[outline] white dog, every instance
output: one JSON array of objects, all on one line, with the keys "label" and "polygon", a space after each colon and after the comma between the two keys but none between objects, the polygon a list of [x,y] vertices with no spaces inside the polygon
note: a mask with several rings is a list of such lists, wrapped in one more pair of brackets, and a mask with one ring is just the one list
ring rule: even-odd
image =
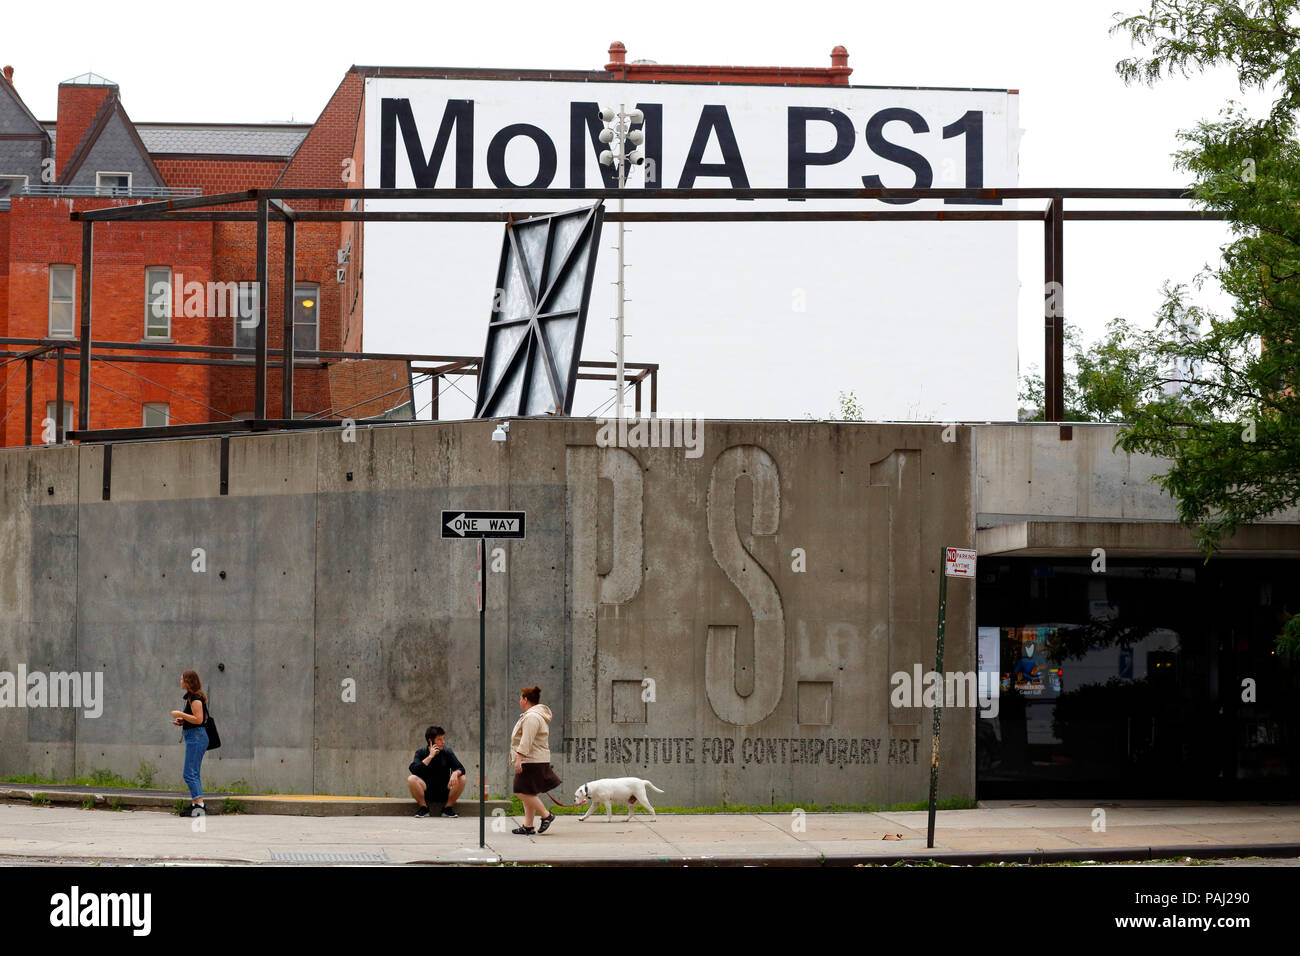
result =
[{"label": "white dog", "polygon": [[665,792],[648,780],[634,777],[623,777],[597,780],[584,784],[575,791],[575,800],[577,804],[590,802],[591,806],[583,816],[579,818],[579,822],[585,821],[595,809],[598,804],[605,803],[608,822],[612,821],[612,804],[617,803],[627,803],[629,807],[628,822],[633,819],[636,803],[641,803],[651,812],[652,820],[656,818],[655,810],[648,800],[646,794],[646,786],[658,793]]}]

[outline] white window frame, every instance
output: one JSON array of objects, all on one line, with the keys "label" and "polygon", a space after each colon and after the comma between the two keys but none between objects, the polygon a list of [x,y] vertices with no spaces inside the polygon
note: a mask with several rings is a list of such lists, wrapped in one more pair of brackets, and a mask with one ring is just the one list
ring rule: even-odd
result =
[{"label": "white window frame", "polygon": [[[50,264],[49,269],[47,327],[48,338],[76,338],[76,267],[68,264]],[[56,300],[55,293],[55,274],[72,274],[72,294],[67,300]],[[66,332],[55,330],[54,315],[55,305],[68,305],[69,325]]]},{"label": "white window frame", "polygon": [[[166,340],[171,338],[172,301],[173,294],[172,283],[172,270],[170,266],[154,266],[146,268],[145,273],[144,336],[145,340]],[[152,276],[165,270],[167,275],[167,289],[164,303],[166,314],[166,332],[161,335],[151,333],[150,328],[151,321],[154,317],[152,311],[159,304],[154,297],[154,287],[160,281]]]},{"label": "white window frame", "polygon": [[[129,171],[117,171],[105,170],[96,172],[96,194],[102,196],[110,196],[129,195],[133,181],[133,174]],[[125,191],[119,185],[104,185],[102,179],[107,176],[125,176],[127,180]]]},{"label": "white window frame", "polygon": [[[29,183],[29,177],[24,174],[0,174],[0,180],[7,181],[21,181],[21,187],[26,188]],[[0,196],[0,200],[6,200],[12,197],[11,196]]]},{"label": "white window frame", "polygon": [[[300,283],[295,284],[294,344],[295,350],[302,348],[307,351],[316,351],[320,349],[321,304],[320,299],[321,286],[317,283]],[[297,330],[300,324],[305,327],[307,323],[298,323],[298,303],[300,296],[311,298],[314,302],[313,310],[315,318],[314,327],[314,341],[310,346],[304,345],[300,346],[298,342]]]},{"label": "white window frame", "polygon": [[159,427],[159,423],[155,422],[151,424],[149,417],[151,411],[157,412],[161,410],[163,420],[160,426],[166,426],[170,424],[170,408],[169,403],[145,403],[142,410],[142,423],[143,427]]},{"label": "white window frame", "polygon": [[[241,314],[244,306],[244,292],[249,291],[253,292],[251,297],[254,301],[250,303],[256,314],[257,308],[257,282],[253,281],[242,281],[238,283],[238,291],[236,297],[236,313],[233,320],[233,330],[232,346],[241,348],[239,338],[241,329],[247,336],[251,336],[252,341],[246,343],[243,347],[256,347],[256,340],[257,328],[256,324],[246,328],[241,325],[245,317]],[[233,356],[238,359],[253,360],[254,356]]]},{"label": "white window frame", "polygon": [[[65,400],[63,404],[63,430],[65,438],[68,432],[73,430],[73,416],[74,406],[72,402]],[[58,421],[55,414],[57,402],[53,401],[47,401],[45,419]],[[49,444],[54,444],[57,440],[56,436]],[[54,434],[57,436],[57,427]],[[44,419],[41,426],[44,427]]]}]

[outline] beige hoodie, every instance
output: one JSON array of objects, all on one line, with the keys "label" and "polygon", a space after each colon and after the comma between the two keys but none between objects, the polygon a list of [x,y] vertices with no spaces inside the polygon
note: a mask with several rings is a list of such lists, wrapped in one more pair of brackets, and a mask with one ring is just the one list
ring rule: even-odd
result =
[{"label": "beige hoodie", "polygon": [[522,763],[549,763],[551,758],[548,745],[549,735],[549,723],[552,717],[551,711],[546,705],[537,704],[522,713],[513,730],[510,759],[511,764],[522,753]]}]

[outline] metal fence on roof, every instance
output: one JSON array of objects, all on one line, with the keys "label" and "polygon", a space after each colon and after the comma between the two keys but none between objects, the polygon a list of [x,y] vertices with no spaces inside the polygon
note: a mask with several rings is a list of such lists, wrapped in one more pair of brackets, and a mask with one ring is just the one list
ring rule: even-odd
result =
[{"label": "metal fence on roof", "polygon": [[70,185],[43,184],[25,186],[20,195],[48,197],[96,197],[119,198],[161,198],[194,197],[203,195],[201,188],[197,187],[136,186],[126,187],[113,187],[89,185]]}]

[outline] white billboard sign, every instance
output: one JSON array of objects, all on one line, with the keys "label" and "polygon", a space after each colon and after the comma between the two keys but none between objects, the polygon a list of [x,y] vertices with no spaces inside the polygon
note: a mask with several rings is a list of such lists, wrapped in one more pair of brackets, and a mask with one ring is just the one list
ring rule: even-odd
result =
[{"label": "white billboard sign", "polygon": [[[627,227],[627,359],[660,364],[660,416],[787,418],[822,417],[836,409],[839,391],[854,391],[867,420],[1014,420],[1016,411],[1016,235],[1014,222],[640,223]],[[1017,185],[1017,96],[1008,91],[718,85],[371,77],[365,89],[365,187],[596,187],[616,184],[598,161],[599,106],[641,108],[647,163],[634,171],[627,185],[646,194],[627,209],[989,209],[960,202],[673,201],[653,198],[659,188],[1007,186]],[[483,346],[500,246],[500,224],[371,224],[366,227],[364,315],[367,350],[478,354]],[[583,358],[612,360],[615,260],[607,228],[597,268]],[[609,383],[580,382],[573,414],[590,415],[611,395]],[[469,415],[473,404],[448,388],[439,397],[443,418]],[[444,209],[549,209],[553,203],[438,203]],[[367,208],[431,208],[429,203],[370,201]]]}]

